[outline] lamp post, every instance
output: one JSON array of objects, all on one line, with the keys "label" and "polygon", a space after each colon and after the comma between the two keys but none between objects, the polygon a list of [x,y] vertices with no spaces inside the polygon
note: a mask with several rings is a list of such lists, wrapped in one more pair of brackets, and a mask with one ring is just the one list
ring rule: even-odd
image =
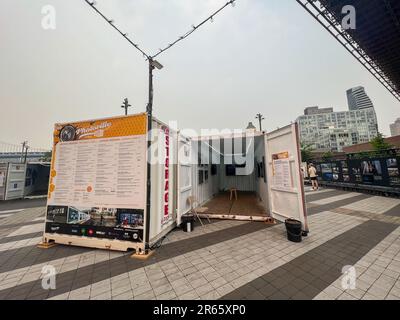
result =
[{"label": "lamp post", "polygon": [[163,67],[160,63],[150,57],[148,58],[149,68],[148,103],[146,107],[147,119],[148,134],[147,151],[147,188],[146,205],[145,242],[145,254],[147,254],[149,249],[150,219],[151,201],[151,156],[152,126],[153,92],[153,71],[156,67],[160,71]]},{"label": "lamp post", "polygon": [[29,147],[27,144],[25,147],[24,159],[23,163],[26,163],[27,159],[27,155]]},{"label": "lamp post", "polygon": [[266,120],[265,119],[262,114],[258,113],[256,116],[256,120],[257,118],[259,122],[259,128],[261,132],[262,130],[262,120]]},{"label": "lamp post", "polygon": [[121,108],[124,108],[125,110],[125,116],[127,116],[128,112],[128,108],[131,107],[131,106],[128,101],[128,98],[125,98],[122,105],[121,104]]},{"label": "lamp post", "polygon": [[26,156],[23,155],[25,155],[25,149],[27,146],[28,141],[24,141],[20,144],[22,144],[21,159],[21,163],[25,162],[24,161],[24,156],[25,158],[26,160]]}]

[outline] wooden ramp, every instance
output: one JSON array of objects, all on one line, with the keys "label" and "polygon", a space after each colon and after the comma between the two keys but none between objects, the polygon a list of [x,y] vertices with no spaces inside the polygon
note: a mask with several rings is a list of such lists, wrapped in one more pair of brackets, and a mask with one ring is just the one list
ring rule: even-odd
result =
[{"label": "wooden ramp", "polygon": [[203,207],[207,207],[207,210],[199,214],[199,216],[205,218],[207,216],[212,219],[227,219],[238,220],[261,221],[267,221],[270,219],[267,211],[263,206],[255,192],[246,192],[238,191],[237,194],[238,198],[230,200],[230,193],[228,192],[219,193],[214,198],[203,205]]}]

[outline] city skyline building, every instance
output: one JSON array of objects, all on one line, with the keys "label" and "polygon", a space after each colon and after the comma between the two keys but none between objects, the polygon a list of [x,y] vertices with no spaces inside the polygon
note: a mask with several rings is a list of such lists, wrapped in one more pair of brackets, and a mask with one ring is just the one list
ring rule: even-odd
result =
[{"label": "city skyline building", "polygon": [[334,111],[334,108],[319,108],[318,106],[308,107],[304,109],[304,114],[295,119],[299,125],[300,139],[302,143],[308,145],[314,150],[340,152],[346,146],[367,142],[376,137],[378,133],[378,126],[376,114],[372,102],[366,94],[364,87],[355,87],[346,91],[348,102],[348,111]]},{"label": "city skyline building", "polygon": [[347,98],[349,110],[357,110],[361,109],[374,107],[374,106],[371,100],[365,91],[365,88],[361,86],[356,86],[358,87],[351,88],[346,91]]},{"label": "city skyline building", "polygon": [[400,135],[400,118],[397,118],[394,123],[390,124],[390,128],[391,136],[395,136]]}]

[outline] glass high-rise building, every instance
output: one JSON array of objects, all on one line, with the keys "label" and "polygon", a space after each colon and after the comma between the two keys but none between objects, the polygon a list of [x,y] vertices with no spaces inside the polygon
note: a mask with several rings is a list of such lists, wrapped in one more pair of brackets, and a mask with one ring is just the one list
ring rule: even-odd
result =
[{"label": "glass high-rise building", "polygon": [[392,124],[390,124],[390,126],[391,136],[395,136],[400,135],[400,118],[397,118],[395,122]]},{"label": "glass high-rise building", "polygon": [[[362,99],[356,88],[346,91],[349,98],[349,92],[353,89],[349,103],[349,110],[336,112],[331,108],[325,108],[321,109],[317,107],[306,108],[303,115],[297,118],[300,134],[300,139],[303,144],[310,145],[314,150],[329,151],[342,151],[343,147],[361,143],[368,142],[377,136],[378,132],[378,127],[376,114],[370,99]],[[362,91],[366,95],[362,87]]]},{"label": "glass high-rise building", "polygon": [[356,110],[373,107],[373,103],[372,102],[366,93],[364,87],[360,86],[359,86],[347,90],[346,95],[347,93],[347,98],[349,110]]}]

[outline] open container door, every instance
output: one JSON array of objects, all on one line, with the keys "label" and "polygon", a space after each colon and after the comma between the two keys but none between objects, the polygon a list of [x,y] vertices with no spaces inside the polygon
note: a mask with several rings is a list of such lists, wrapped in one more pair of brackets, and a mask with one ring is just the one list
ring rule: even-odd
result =
[{"label": "open container door", "polygon": [[178,137],[178,177],[177,182],[178,186],[177,207],[177,225],[179,226],[181,223],[181,216],[186,213],[191,209],[190,204],[188,199],[192,194],[192,172],[193,168],[191,158],[192,154],[191,145],[192,143],[190,138],[185,137],[179,134]]},{"label": "open container door", "polygon": [[267,170],[269,199],[271,216],[276,219],[283,222],[288,218],[292,218],[301,221],[303,230],[308,232],[307,217],[303,179],[301,171],[300,147],[297,122],[295,123],[266,134],[265,145],[266,162]]}]

